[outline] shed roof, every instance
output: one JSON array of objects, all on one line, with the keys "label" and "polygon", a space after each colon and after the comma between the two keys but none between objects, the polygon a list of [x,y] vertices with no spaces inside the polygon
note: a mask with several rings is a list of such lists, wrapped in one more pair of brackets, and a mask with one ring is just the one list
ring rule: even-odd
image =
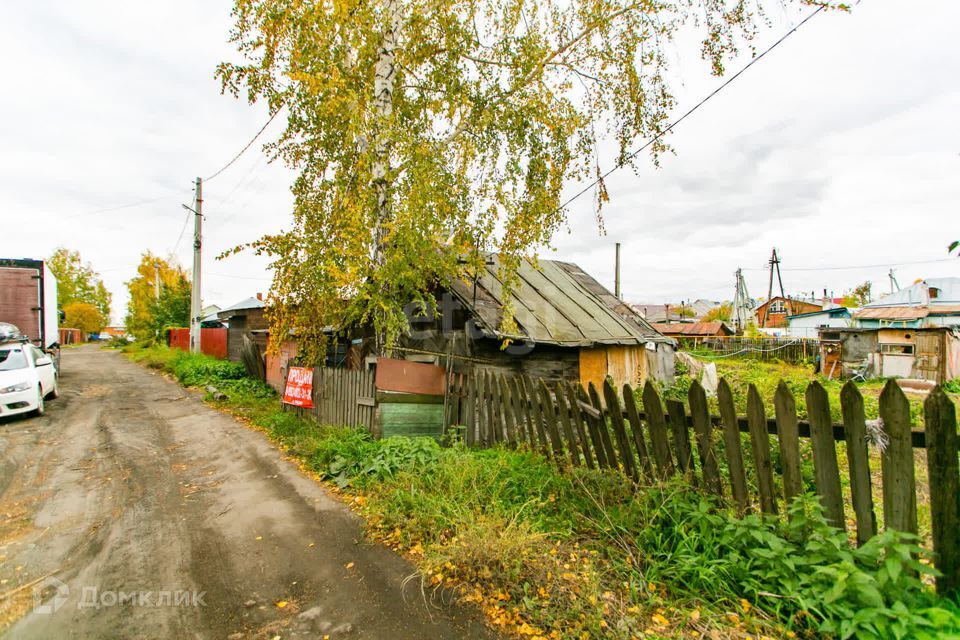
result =
[{"label": "shed roof", "polygon": [[845,314],[849,315],[849,309],[846,307],[840,306],[842,307],[835,307],[791,315],[786,316],[788,319],[825,314],[830,316],[841,315]]},{"label": "shed roof", "polygon": [[710,322],[682,323],[654,323],[652,326],[659,332],[667,336],[716,336],[721,334],[730,335],[734,333],[723,321],[712,321]]},{"label": "shed roof", "polygon": [[218,312],[217,315],[220,319],[225,319],[235,314],[233,312],[264,308],[264,302],[255,296],[254,296],[236,303]]},{"label": "shed roof", "polygon": [[894,307],[865,307],[855,314],[854,318],[861,319],[907,320],[919,319],[927,317],[928,311],[927,307],[913,306],[896,306]]},{"label": "shed roof", "polygon": [[[528,338],[539,343],[563,346],[622,345],[636,345],[651,342],[673,342],[654,329],[637,313],[573,263],[540,259],[536,267],[529,260],[521,260],[518,271],[518,282],[508,300],[504,299],[503,284],[499,274],[501,263],[498,254],[489,254],[486,266],[477,279],[475,293],[473,280],[453,280],[448,289],[477,317],[479,330],[488,338]],[[500,331],[504,306],[508,301],[512,304],[516,322],[522,332],[522,336],[507,336]]]}]

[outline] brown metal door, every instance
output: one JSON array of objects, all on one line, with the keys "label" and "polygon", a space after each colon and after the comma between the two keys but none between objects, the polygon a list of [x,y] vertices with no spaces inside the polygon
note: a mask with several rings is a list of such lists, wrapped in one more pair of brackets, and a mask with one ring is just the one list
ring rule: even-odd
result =
[{"label": "brown metal door", "polygon": [[938,331],[930,331],[928,332],[917,332],[915,339],[915,346],[916,352],[915,356],[914,373],[915,377],[940,383],[940,366],[941,360],[940,355],[942,339],[942,333]]},{"label": "brown metal door", "polygon": [[40,341],[39,273],[36,269],[20,268],[1,268],[0,273],[0,322],[6,322],[16,325],[24,335],[35,341]]}]

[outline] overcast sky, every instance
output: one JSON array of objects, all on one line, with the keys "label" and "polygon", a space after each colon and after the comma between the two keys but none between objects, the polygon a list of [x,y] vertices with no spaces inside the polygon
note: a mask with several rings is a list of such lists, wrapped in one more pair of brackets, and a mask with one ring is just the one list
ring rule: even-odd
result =
[{"label": "overcast sky", "polygon": [[[774,245],[781,252],[785,288],[791,294],[829,289],[838,295],[868,278],[880,292],[888,290],[887,270],[895,266],[901,286],[923,277],[960,275],[960,260],[947,258],[945,246],[960,234],[960,48],[957,43],[960,4],[952,0],[925,1],[865,0],[850,15],[820,14],[681,125],[670,139],[677,153],[663,158],[659,170],[646,161],[607,180],[611,201],[603,210],[608,235],[599,235],[589,195],[571,206],[569,228],[558,235],[550,257],[577,262],[612,289],[614,242],[623,242],[624,296],[631,301],[657,302],[732,297],[735,269],[743,266],[752,295],[766,295],[766,261]],[[159,3],[33,0],[0,7],[0,57],[6,61],[0,111],[0,202],[5,229],[0,239],[0,257],[45,257],[60,245],[75,249],[99,271],[113,294],[116,318],[124,314],[125,282],[133,276],[142,250],[174,256],[190,267],[191,227],[182,234],[194,178],[211,174],[237,153],[267,120],[267,111],[221,95],[212,74],[217,62],[235,56],[227,42],[230,2],[171,0]],[[265,260],[247,254],[217,263],[212,258],[223,250],[285,227],[289,222],[291,173],[279,164],[267,164],[257,144],[230,169],[205,186],[204,302],[226,306],[269,287]],[[709,76],[693,42],[676,45],[673,68],[679,115],[722,82]],[[777,11],[756,45],[763,50],[811,10]],[[278,120],[265,132],[265,140],[281,130]],[[600,163],[612,167],[612,155]]]}]

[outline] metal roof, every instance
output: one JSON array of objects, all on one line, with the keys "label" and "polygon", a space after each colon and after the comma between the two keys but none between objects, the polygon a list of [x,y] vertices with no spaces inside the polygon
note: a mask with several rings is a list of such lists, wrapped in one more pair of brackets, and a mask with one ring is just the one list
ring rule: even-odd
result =
[{"label": "metal roof", "polygon": [[674,323],[655,323],[651,326],[664,335],[671,336],[677,335],[682,336],[716,336],[721,333],[731,336],[734,332],[723,321],[710,321],[706,322],[684,323],[685,322]]},{"label": "metal roof", "polygon": [[846,307],[840,306],[842,307],[833,307],[825,309],[787,316],[788,319],[811,316],[823,314],[831,315],[831,316],[845,313],[849,314],[849,309]]},{"label": "metal roof", "polygon": [[265,306],[263,301],[254,296],[241,301],[216,313],[223,320],[233,314],[231,312],[253,309],[263,308]]},{"label": "metal roof", "polygon": [[[953,305],[960,304],[960,278],[954,277],[946,277],[942,278],[930,278],[902,289],[895,293],[883,297],[864,306],[865,308],[899,306],[924,305],[929,304],[935,306],[944,304]],[[939,293],[937,297],[929,300],[927,292],[930,287],[938,289]]]},{"label": "metal roof", "polygon": [[518,282],[509,299],[513,306],[515,320],[521,331],[522,336],[508,336],[500,332],[504,309],[503,286],[499,273],[502,264],[497,254],[488,254],[485,268],[477,278],[475,291],[473,280],[453,280],[448,288],[476,317],[480,331],[488,338],[528,338],[538,343],[566,346],[619,345],[640,345],[648,342],[673,343],[654,329],[637,313],[575,264],[550,260],[538,260],[536,268],[529,260],[522,260],[518,270]]},{"label": "metal roof", "polygon": [[896,307],[864,307],[853,316],[857,319],[879,319],[902,320],[910,320],[924,318],[928,316],[928,310],[926,307],[914,306],[900,306]]}]

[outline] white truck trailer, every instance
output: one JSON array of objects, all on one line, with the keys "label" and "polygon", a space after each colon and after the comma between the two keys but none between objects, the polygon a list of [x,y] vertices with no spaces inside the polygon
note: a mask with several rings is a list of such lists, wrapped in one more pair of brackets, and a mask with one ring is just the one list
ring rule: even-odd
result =
[{"label": "white truck trailer", "polygon": [[59,313],[57,305],[57,280],[44,260],[32,259],[12,259],[0,258],[0,321],[16,325],[24,335],[28,337],[32,343],[52,356],[59,371],[60,359]]}]

